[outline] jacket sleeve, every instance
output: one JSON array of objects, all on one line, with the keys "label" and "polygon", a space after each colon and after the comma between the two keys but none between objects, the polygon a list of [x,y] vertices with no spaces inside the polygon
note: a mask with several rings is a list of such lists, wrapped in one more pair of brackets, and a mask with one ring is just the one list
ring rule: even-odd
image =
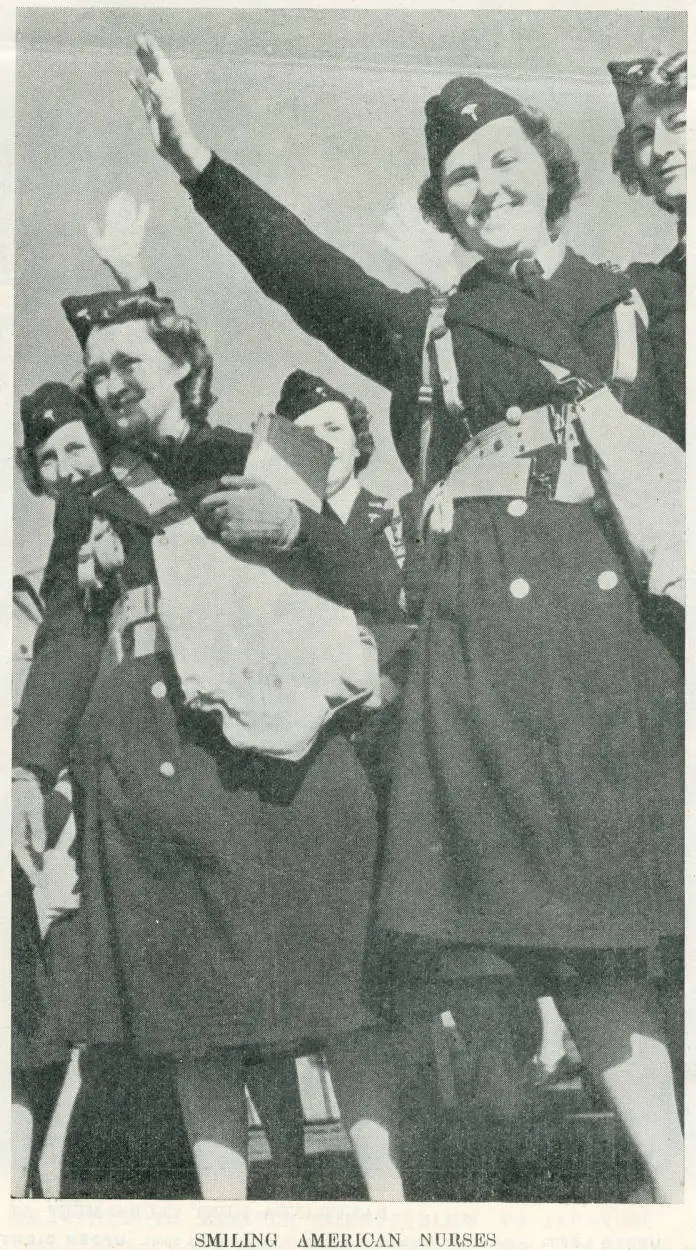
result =
[{"label": "jacket sleeve", "polygon": [[370,535],[366,538],[347,529],[338,519],[325,512],[318,514],[299,504],[301,515],[301,527],[295,550],[302,552],[309,566],[317,592],[333,601],[351,609],[358,615],[389,617],[392,612],[392,599],[391,588],[384,578],[382,562],[375,557],[374,542]]},{"label": "jacket sleeve", "polygon": [[65,568],[55,575],[47,596],[45,617],[36,636],[32,663],[24,690],[13,737],[13,757],[16,764],[32,770],[49,785],[68,762],[74,735],[87,703],[99,666],[105,635],[104,617],[85,613],[82,608],[72,569]]},{"label": "jacket sleeve", "polygon": [[404,343],[413,339],[416,316],[415,339],[422,339],[427,319],[427,296],[424,289],[404,295],[366,274],[358,264],[313,234],[299,219],[236,169],[213,154],[207,167],[190,188],[194,206],[226,246],[235,253],[265,295],[283,306],[304,331],[325,343],[342,361],[391,390],[402,364]]},{"label": "jacket sleeve", "polygon": [[685,447],[686,379],[686,330],[685,287],[678,275],[657,265],[639,263],[629,267],[628,272],[645,303],[649,318],[648,331],[659,389],[663,405],[666,432],[681,446]]}]

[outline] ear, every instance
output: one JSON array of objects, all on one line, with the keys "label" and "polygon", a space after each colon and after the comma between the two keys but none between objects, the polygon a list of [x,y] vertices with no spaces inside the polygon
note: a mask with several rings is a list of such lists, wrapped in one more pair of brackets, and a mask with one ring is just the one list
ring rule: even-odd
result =
[{"label": "ear", "polygon": [[175,366],[175,381],[177,384],[190,374],[191,370],[191,361],[185,361]]}]

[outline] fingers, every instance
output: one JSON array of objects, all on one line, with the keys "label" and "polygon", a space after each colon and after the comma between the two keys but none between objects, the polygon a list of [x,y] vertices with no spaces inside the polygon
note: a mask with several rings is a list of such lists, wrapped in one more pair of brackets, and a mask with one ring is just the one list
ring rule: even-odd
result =
[{"label": "fingers", "polygon": [[251,476],[224,475],[219,479],[222,486],[235,490],[256,488],[265,484],[259,480]]},{"label": "fingers", "polygon": [[137,41],[136,54],[145,74],[154,76],[164,82],[174,80],[174,74],[170,62],[155,39],[149,36],[140,36]]},{"label": "fingers", "polygon": [[199,510],[205,512],[213,512],[218,508],[224,507],[229,502],[229,494],[256,487],[260,484],[252,479],[230,476],[226,476],[221,479],[221,484],[225,489],[214,492],[204,497],[198,504]]},{"label": "fingers", "polygon": [[140,98],[145,107],[150,99],[151,93],[147,82],[142,79],[135,74],[129,74],[129,81]]}]

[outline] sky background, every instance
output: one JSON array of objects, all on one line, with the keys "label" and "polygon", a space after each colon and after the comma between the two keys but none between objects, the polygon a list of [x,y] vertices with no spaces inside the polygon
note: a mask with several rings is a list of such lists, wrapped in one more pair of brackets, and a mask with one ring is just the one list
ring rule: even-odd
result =
[{"label": "sky background", "polygon": [[[422,126],[424,100],[455,74],[478,74],[548,113],[579,158],[583,188],[569,221],[568,242],[593,260],[659,259],[675,242],[674,221],[639,197],[629,198],[611,172],[611,150],[621,117],[606,69],[606,61],[675,50],[686,44],[686,14],[677,12],[159,9],[19,9],[17,16],[15,302],[15,441],[21,441],[18,398],[48,379],[69,379],[80,367],[79,350],[60,309],[60,298],[112,285],[107,272],[90,250],[84,224],[100,218],[107,199],[122,188],[152,205],[144,256],[153,281],[199,323],[215,357],[216,421],[246,429],[257,413],[274,407],[283,379],[296,366],[311,370],[369,403],[378,448],[365,481],[384,493],[395,496],[409,487],[387,434],[388,394],[345,367],[260,294],[244,271],[197,216],[173,172],[157,157],[127,74],[135,68],[134,43],[139,32],[154,34],[175,63],[190,120],[199,137],[289,205],[316,232],[351,255],[372,273],[403,289],[412,284],[406,273],[376,240],[382,217],[398,195],[415,190],[427,172]],[[50,543],[52,508],[46,501],[33,499],[19,481],[15,491],[15,557],[17,571],[42,565]]]}]

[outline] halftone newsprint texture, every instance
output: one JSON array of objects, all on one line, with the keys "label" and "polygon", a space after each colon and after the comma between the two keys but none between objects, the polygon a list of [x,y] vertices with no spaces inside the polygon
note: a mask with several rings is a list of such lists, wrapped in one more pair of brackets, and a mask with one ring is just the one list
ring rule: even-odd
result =
[{"label": "halftone newsprint texture", "polygon": [[[687,142],[679,126],[688,35],[684,9],[97,7],[16,9],[13,206],[3,198],[5,238],[14,240],[14,277],[8,272],[6,401],[14,413],[12,445],[32,451],[13,482],[13,712],[17,711],[38,628],[41,664],[19,718],[17,761],[41,780],[51,853],[76,866],[81,911],[58,907],[13,862],[12,939],[12,1191],[0,1245],[88,1247],[546,1247],[678,1250],[693,1245],[687,1206],[672,1205],[684,1087],[681,814],[683,593],[673,591],[673,553],[638,572],[589,440],[594,411],[566,434],[572,404],[607,395],[627,440],[613,478],[651,463],[680,489],[684,415],[685,192],[672,195]],[[355,446],[349,481],[322,515],[264,494],[251,521],[272,575],[332,602],[342,628],[356,617],[378,641],[385,708],[331,712],[309,753],[279,760],[226,743],[209,713],[182,711],[177,673],[150,599],[162,532],[177,570],[172,503],[194,507],[243,468],[253,423],[272,411],[306,425],[322,403],[337,405]],[[194,320],[213,364],[211,424],[173,425],[115,487],[104,464],[122,465],[103,424],[148,409],[150,380],[139,374],[138,335],[172,310]],[[42,450],[83,415],[99,447],[95,485],[49,498]],[[171,591],[193,655],[227,594],[199,567]],[[190,142],[179,162],[153,143],[161,100],[146,75],[180,89]],[[511,439],[521,444],[487,487],[473,486],[472,453],[503,462]],[[233,1173],[247,1151],[249,1203],[233,1203]],[[156,354],[178,368],[178,333],[167,323]],[[60,306],[65,297],[117,290],[117,279],[130,295]],[[634,447],[636,418],[660,432],[654,445]],[[44,382],[67,383],[81,410],[60,390],[35,400]],[[143,463],[168,497],[143,495]],[[668,516],[670,502],[647,494],[645,512]],[[79,612],[63,613],[80,565]],[[68,761],[80,799],[70,816]]]}]

